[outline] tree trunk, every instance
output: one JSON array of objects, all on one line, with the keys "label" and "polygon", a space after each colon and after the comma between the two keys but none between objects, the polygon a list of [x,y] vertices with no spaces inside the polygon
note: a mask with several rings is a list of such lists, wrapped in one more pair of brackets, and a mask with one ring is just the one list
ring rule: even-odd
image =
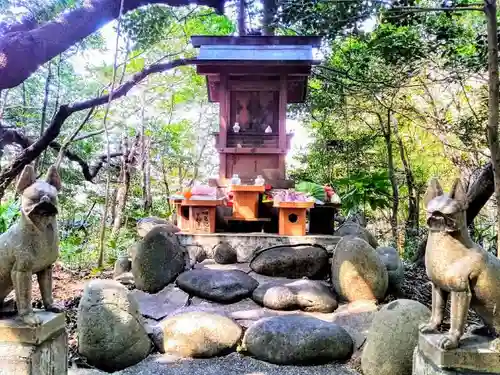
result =
[{"label": "tree trunk", "polygon": [[116,235],[120,229],[123,221],[126,204],[127,197],[130,184],[130,171],[128,163],[128,156],[130,151],[128,149],[128,140],[125,136],[122,141],[122,161],[119,179],[119,186],[117,190],[116,201],[115,219],[113,223],[112,234]]},{"label": "tree trunk", "polygon": [[246,7],[245,0],[238,0],[238,32],[239,36],[242,36],[246,35],[246,27],[245,22],[246,14]]},{"label": "tree trunk", "polygon": [[406,153],[404,145],[402,140],[400,136],[397,121],[394,124],[394,134],[398,145],[400,156],[405,173],[406,181],[408,192],[408,215],[406,225],[406,236],[409,237],[413,236],[417,233],[418,227],[419,215],[417,202],[416,191],[413,175]]},{"label": "tree trunk", "polygon": [[388,110],[387,117],[387,125],[385,125],[383,121],[381,116],[379,116],[379,120],[381,129],[383,133],[386,145],[387,151],[387,165],[389,177],[391,183],[392,191],[392,200],[391,225],[391,230],[393,239],[397,244],[398,238],[398,223],[397,216],[399,204],[399,192],[395,174],[394,160],[393,155],[393,151],[391,125],[391,121],[392,117],[391,110]]},{"label": "tree trunk", "polygon": [[109,209],[110,211],[110,218],[112,223],[116,222],[115,221],[116,215],[116,206],[118,189],[116,188],[114,188],[112,193],[111,193]]},{"label": "tree trunk", "polygon": [[489,95],[488,106],[488,140],[491,157],[491,161],[494,179],[494,188],[497,212],[496,226],[497,240],[497,249],[500,249],[500,148],[498,134],[499,110],[499,82],[498,59],[498,42],[497,11],[496,0],[485,0],[485,11],[487,18],[488,50]]},{"label": "tree trunk", "polygon": [[[51,63],[49,61],[47,68],[47,75],[44,88],[44,97],[42,107],[41,119],[40,124],[40,130],[39,135],[42,136],[45,130],[46,120],[47,116],[48,104],[50,92],[50,86],[52,75]],[[38,171],[40,164],[40,157],[35,160],[35,171]]]},{"label": "tree trunk", "polygon": [[142,181],[143,185],[142,189],[143,191],[143,208],[145,212],[149,214],[152,208],[151,179],[151,166],[149,158],[150,156],[150,139],[146,136],[143,140],[144,146],[142,162],[143,162],[142,169],[143,173],[143,177]]},{"label": "tree trunk", "polygon": [[[54,21],[41,25],[31,22],[22,22],[0,29],[0,90],[17,86],[25,80],[42,65],[66,50],[79,41],[90,35],[110,21],[118,17],[120,9],[121,0],[87,0],[82,7],[61,14]],[[224,0],[123,0],[124,12],[130,11],[147,4],[164,4],[172,6],[182,6],[190,4],[205,5],[216,9],[218,13],[222,14],[224,6]]]},{"label": "tree trunk", "polygon": [[263,16],[262,20],[263,28],[263,35],[268,36],[272,36],[275,34],[274,17],[276,13],[276,0],[263,0]]},{"label": "tree trunk", "polygon": [[101,219],[99,237],[99,252],[97,268],[102,269],[104,264],[105,236],[106,225],[108,208],[109,204],[109,196],[110,180],[109,173],[106,180],[105,193],[105,200],[102,214]]}]

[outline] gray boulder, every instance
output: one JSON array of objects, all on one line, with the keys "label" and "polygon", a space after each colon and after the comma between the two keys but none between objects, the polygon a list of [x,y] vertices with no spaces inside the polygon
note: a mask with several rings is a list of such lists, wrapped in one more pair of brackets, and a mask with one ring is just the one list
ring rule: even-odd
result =
[{"label": "gray boulder", "polygon": [[223,264],[230,264],[237,263],[237,252],[228,242],[224,241],[216,245],[214,252],[213,258],[216,263]]},{"label": "gray boulder", "polygon": [[419,325],[427,321],[430,316],[430,310],[422,304],[416,301],[403,299],[399,299],[391,302],[376,313],[371,325],[363,352],[361,358],[361,367],[365,375],[412,375],[412,364],[413,352],[418,343]]},{"label": "gray boulder", "polygon": [[232,320],[221,315],[204,312],[187,312],[163,320],[160,325],[163,336],[163,352],[176,355],[187,358],[194,357],[212,357],[223,353],[235,347],[242,335],[242,328]]},{"label": "gray boulder", "polygon": [[367,242],[360,238],[354,237],[345,237],[337,244],[332,261],[332,284],[337,295],[350,302],[358,300],[381,300],[385,297],[388,286],[388,274],[385,266],[380,259],[377,253]]},{"label": "gray boulder", "polygon": [[175,233],[180,232],[180,229],[175,225],[170,222],[170,221],[156,217],[148,217],[140,219],[137,223],[137,232],[140,237],[145,237],[148,232],[153,228],[157,226],[161,226],[162,230],[168,233]]},{"label": "gray boulder", "polygon": [[364,240],[370,244],[374,248],[378,248],[378,243],[375,237],[366,229],[360,225],[354,222],[348,221],[343,224],[334,232],[334,236],[344,237],[351,236],[360,238]]},{"label": "gray boulder", "polygon": [[311,280],[299,280],[279,285],[272,283],[263,284],[254,290],[253,295],[253,299],[258,303],[268,308],[278,310],[289,310],[300,309],[309,312],[316,312],[331,313],[339,306],[335,297],[328,286],[322,282]]},{"label": "gray boulder", "polygon": [[151,342],[145,329],[140,315],[137,303],[133,297],[124,286],[114,280],[93,280],[86,284],[79,306],[77,322],[78,330],[78,349],[80,354],[86,358],[89,364],[100,369],[111,372],[120,370],[133,365],[145,359],[151,350]]},{"label": "gray boulder", "polygon": [[132,271],[137,289],[150,293],[157,293],[174,280],[185,268],[189,261],[189,256],[184,248],[179,245],[176,238],[157,227],[151,230],[142,240],[137,243],[132,254]]},{"label": "gray boulder", "polygon": [[326,276],[329,262],[329,257],[327,252],[324,248],[317,246],[299,245],[301,246],[279,246],[259,251],[254,257],[250,264],[250,268],[256,273],[268,276],[279,277],[284,277],[294,279],[299,279],[303,277],[314,279],[321,279]]},{"label": "gray boulder", "polygon": [[176,283],[181,289],[190,294],[213,301],[226,303],[238,301],[251,295],[254,289],[258,286],[258,282],[244,272],[239,270],[230,270],[224,271],[220,270],[200,269],[195,269],[183,273],[178,277]]},{"label": "gray boulder", "polygon": [[302,364],[324,362],[336,360],[343,360],[349,358],[353,351],[353,342],[350,335],[340,326],[311,317],[295,315],[287,315],[262,319],[251,325],[245,333],[242,344],[243,348],[258,359],[277,364]]},{"label": "gray boulder", "polygon": [[392,293],[397,296],[401,295],[402,291],[401,288],[404,278],[404,266],[401,260],[398,250],[392,247],[378,247],[376,250],[382,262],[385,266],[388,272],[388,276],[389,284],[388,291]]}]

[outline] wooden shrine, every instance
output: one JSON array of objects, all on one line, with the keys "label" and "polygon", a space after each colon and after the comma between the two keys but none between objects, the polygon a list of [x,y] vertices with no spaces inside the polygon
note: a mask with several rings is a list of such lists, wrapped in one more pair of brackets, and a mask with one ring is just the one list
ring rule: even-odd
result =
[{"label": "wooden shrine", "polygon": [[262,175],[273,187],[280,180],[285,180],[285,159],[290,146],[291,134],[287,133],[286,126],[287,103],[302,103],[306,96],[308,79],[312,65],[317,63],[313,58],[313,48],[320,45],[320,37],[272,36],[195,36],[190,39],[194,47],[199,48],[199,53],[196,64],[198,74],[206,76],[209,101],[220,103],[220,129],[216,135],[216,147],[220,156],[219,179],[226,184],[235,173],[239,176],[243,184],[252,184],[257,175]]}]

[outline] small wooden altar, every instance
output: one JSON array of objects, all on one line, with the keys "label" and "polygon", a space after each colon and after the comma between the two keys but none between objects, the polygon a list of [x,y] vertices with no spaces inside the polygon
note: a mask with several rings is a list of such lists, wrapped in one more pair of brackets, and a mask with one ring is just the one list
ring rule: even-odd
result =
[{"label": "small wooden altar", "polygon": [[223,204],[223,200],[209,200],[211,199],[204,200],[198,199],[194,200],[186,199],[182,201],[180,208],[182,212],[183,207],[189,207],[189,220],[188,218],[189,227],[181,230],[184,230],[188,229],[189,232],[194,233],[215,233],[216,211],[216,207]]},{"label": "small wooden altar", "polygon": [[306,211],[314,206],[314,202],[275,202],[273,206],[279,208],[279,235],[288,236],[305,236],[306,232]]},{"label": "small wooden altar", "polygon": [[248,220],[254,220],[258,218],[258,214],[259,198],[261,193],[264,193],[265,189],[265,186],[245,185],[234,185],[230,188],[234,196],[233,199],[233,218],[237,219]]}]

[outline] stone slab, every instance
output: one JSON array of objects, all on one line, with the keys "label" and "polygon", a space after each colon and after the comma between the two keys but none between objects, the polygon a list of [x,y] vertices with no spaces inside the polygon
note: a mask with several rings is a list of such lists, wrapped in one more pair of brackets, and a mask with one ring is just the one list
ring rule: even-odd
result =
[{"label": "stone slab", "polygon": [[250,262],[256,250],[278,245],[301,244],[317,244],[323,246],[332,255],[336,245],[342,237],[327,235],[286,236],[281,236],[276,234],[262,233],[225,233],[201,234],[175,233],[181,245],[189,247],[201,247],[207,258],[213,258],[215,248],[219,243],[224,241],[229,243],[237,252],[237,260],[241,263]]},{"label": "stone slab", "polygon": [[437,367],[434,363],[422,354],[418,347],[414,349],[413,360],[413,366],[412,375],[491,375],[491,373],[480,372],[471,370],[455,370],[445,369]]},{"label": "stone slab", "polygon": [[64,328],[52,333],[50,337],[38,345],[19,342],[0,342],[0,375],[66,375],[68,372],[68,352],[67,335]]},{"label": "stone slab", "polygon": [[240,270],[246,273],[250,273],[251,271],[249,263],[244,263],[224,264],[220,264],[216,263],[213,259],[207,259],[199,263],[195,264],[194,269],[202,269],[219,270],[223,271],[234,270]]},{"label": "stone slab", "polygon": [[130,292],[135,298],[138,303],[140,312],[144,317],[160,320],[171,313],[180,308],[188,305],[189,295],[172,284],[170,284],[156,294],[150,294],[137,289]]},{"label": "stone slab", "polygon": [[53,313],[42,310],[35,310],[36,315],[42,320],[42,324],[34,328],[23,323],[15,317],[9,318],[4,318],[0,319],[0,342],[4,343],[9,342],[22,343],[38,345],[46,340],[55,333],[65,328],[65,315],[61,313]]},{"label": "stone slab", "polygon": [[442,334],[420,334],[418,348],[422,355],[438,368],[459,371],[477,371],[475,373],[500,374],[500,352],[491,349],[492,339],[487,337],[468,334],[461,339],[459,348],[451,350],[443,350],[438,347],[438,341],[442,338]]}]

